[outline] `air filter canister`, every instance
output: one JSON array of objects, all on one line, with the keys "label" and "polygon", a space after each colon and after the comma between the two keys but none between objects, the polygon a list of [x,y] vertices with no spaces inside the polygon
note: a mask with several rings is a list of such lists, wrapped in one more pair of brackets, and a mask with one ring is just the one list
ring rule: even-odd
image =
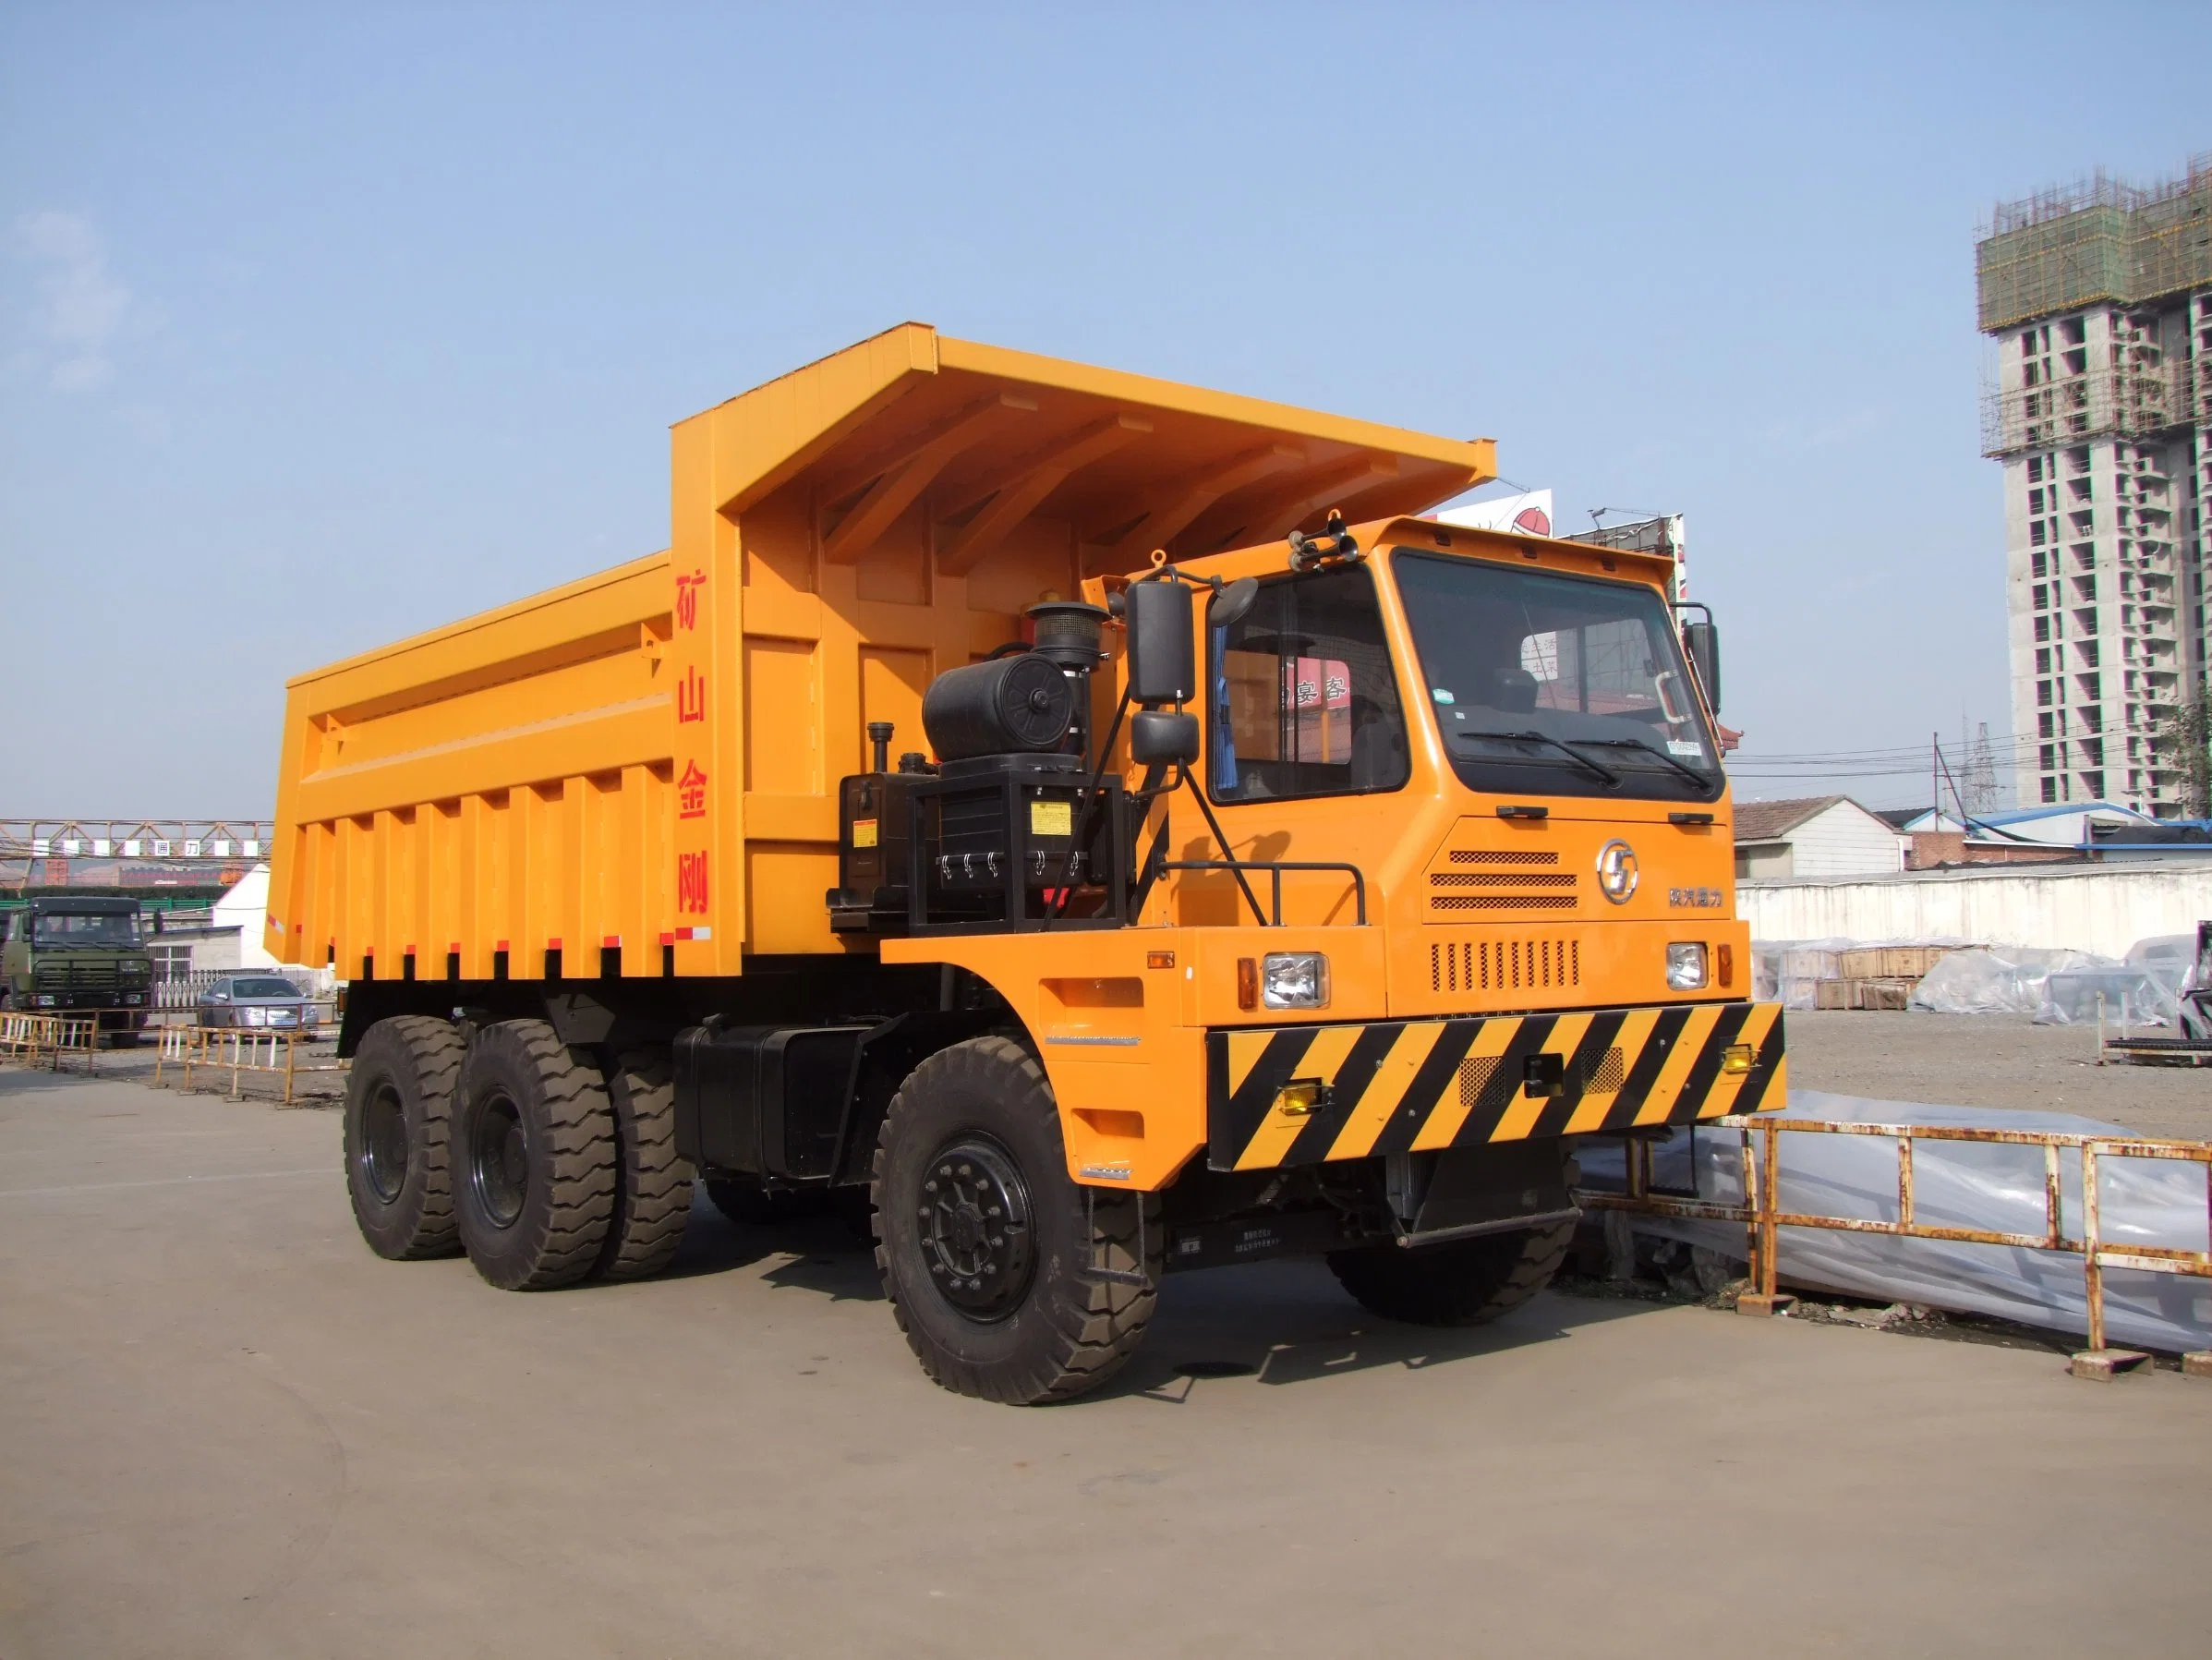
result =
[{"label": "air filter canister", "polygon": [[1040,652],[1025,652],[945,672],[932,682],[924,697],[922,716],[925,733],[939,761],[963,760],[998,754],[1048,751],[1059,746],[1074,718],[1074,692],[1063,670]]}]

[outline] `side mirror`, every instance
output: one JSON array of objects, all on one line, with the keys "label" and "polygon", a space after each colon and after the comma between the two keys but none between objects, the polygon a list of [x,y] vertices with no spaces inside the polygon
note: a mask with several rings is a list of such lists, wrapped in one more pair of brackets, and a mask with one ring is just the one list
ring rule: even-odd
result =
[{"label": "side mirror", "polygon": [[1133,584],[1125,591],[1129,696],[1142,707],[1186,702],[1197,695],[1196,662],[1189,591],[1177,580],[1143,580]]},{"label": "side mirror", "polygon": [[1710,621],[1696,621],[1686,624],[1683,630],[1684,642],[1710,710],[1717,715],[1721,707],[1721,672],[1717,625]]},{"label": "side mirror", "polygon": [[1215,627],[1228,627],[1239,621],[1251,611],[1258,597],[1259,586],[1256,578],[1247,576],[1228,584],[1214,600],[1209,612],[1209,624]]},{"label": "side mirror", "polygon": [[1195,763],[1200,752],[1200,723],[1194,713],[1143,709],[1130,718],[1130,745],[1131,758],[1142,765]]}]

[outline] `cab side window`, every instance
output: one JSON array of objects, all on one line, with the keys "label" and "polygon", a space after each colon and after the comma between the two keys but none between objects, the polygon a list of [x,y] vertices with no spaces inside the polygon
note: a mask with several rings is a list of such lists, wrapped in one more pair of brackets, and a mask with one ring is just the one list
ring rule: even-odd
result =
[{"label": "cab side window", "polygon": [[1372,574],[1361,566],[1268,580],[1247,614],[1227,628],[1210,628],[1210,794],[1220,802],[1238,802],[1388,790],[1402,787],[1410,773],[1406,732]]}]

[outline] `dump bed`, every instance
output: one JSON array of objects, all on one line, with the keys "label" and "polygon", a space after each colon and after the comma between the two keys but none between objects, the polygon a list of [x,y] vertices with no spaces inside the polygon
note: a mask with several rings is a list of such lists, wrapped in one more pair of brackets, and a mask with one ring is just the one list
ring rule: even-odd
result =
[{"label": "dump bed", "polygon": [[671,550],[295,678],[288,687],[266,945],[282,962],[333,963],[344,976],[455,978],[740,974],[748,957],[874,950],[831,932],[823,894],[837,881],[837,780],[867,765],[866,723],[893,721],[899,748],[922,748],[920,697],[932,677],[1021,636],[1023,608],[1102,573],[1140,570],[1156,547],[1180,557],[1275,540],[1339,507],[1354,519],[1419,512],[1493,476],[1493,449],[948,338],[908,323],[681,422],[673,431]]}]

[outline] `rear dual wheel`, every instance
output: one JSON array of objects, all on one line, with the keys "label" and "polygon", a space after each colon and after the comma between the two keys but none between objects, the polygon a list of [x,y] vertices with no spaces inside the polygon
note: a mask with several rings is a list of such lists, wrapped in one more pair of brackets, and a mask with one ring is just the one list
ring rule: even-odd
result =
[{"label": "rear dual wheel", "polygon": [[589,1278],[637,1278],[662,1271],[676,1253],[690,1206],[692,1176],[674,1148],[672,1080],[665,1053],[635,1050],[614,1057],[605,1072],[565,1046],[547,1022],[517,1021],[484,1027],[465,1048],[456,1028],[434,1018],[407,1016],[378,1023],[362,1040],[349,1081],[344,1134],[349,1188],[363,1235],[380,1254],[402,1258],[450,1254],[458,1245],[490,1283],[510,1290],[550,1289]]},{"label": "rear dual wheel", "polygon": [[405,1016],[379,1022],[363,1036],[349,1072],[344,1114],[344,1154],[349,1194],[359,1230],[371,1249],[388,1259],[404,1260],[451,1255],[459,1247],[453,1209],[448,1149],[453,1098],[465,1050],[460,1036],[451,1024],[429,1017]]}]

